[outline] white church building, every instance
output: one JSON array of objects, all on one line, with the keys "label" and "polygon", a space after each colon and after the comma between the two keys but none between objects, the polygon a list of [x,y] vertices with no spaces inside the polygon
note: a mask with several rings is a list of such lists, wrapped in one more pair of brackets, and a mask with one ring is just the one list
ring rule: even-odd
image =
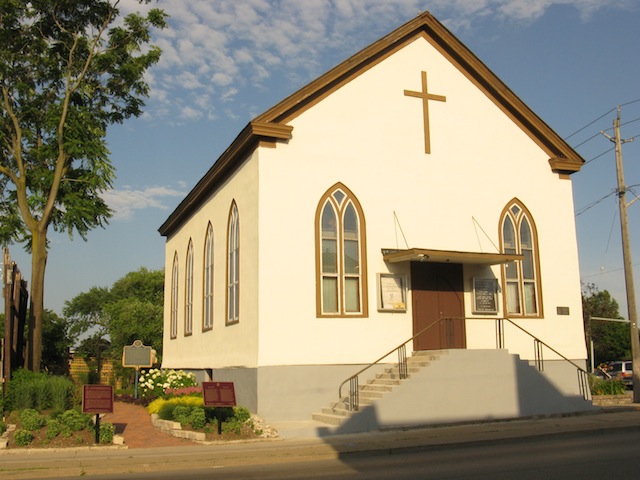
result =
[{"label": "white church building", "polygon": [[[366,48],[249,122],[158,230],[166,239],[164,334],[162,367],[196,371],[201,380],[234,381],[237,402],[270,421],[319,419],[349,431],[394,426],[561,413],[593,408],[584,387],[585,349],[571,176],[585,161],[432,15],[426,12]],[[389,381],[370,382],[404,357],[402,346],[408,351],[408,377],[391,371]],[[379,359],[375,365],[341,387],[342,382]]]}]

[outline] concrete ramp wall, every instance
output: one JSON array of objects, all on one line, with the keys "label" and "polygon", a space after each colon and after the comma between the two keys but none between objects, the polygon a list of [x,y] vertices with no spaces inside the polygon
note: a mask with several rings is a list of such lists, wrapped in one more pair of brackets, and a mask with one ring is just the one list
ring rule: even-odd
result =
[{"label": "concrete ramp wall", "polygon": [[358,412],[337,428],[337,433],[350,433],[397,427],[404,427],[514,418],[579,412],[595,409],[590,401],[585,401],[579,393],[576,370],[574,366],[549,368],[553,362],[545,361],[545,369],[550,368],[553,378],[548,378],[527,362],[505,350],[450,350],[441,352],[440,358],[423,368],[372,404],[361,408]]}]

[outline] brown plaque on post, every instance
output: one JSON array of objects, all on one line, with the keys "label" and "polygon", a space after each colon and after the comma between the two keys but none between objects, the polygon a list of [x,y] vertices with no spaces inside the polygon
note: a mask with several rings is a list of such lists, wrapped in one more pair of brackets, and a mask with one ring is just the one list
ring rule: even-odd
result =
[{"label": "brown plaque on post", "polygon": [[204,401],[204,406],[223,407],[227,407],[236,406],[235,392],[233,382],[203,382],[202,384]]},{"label": "brown plaque on post", "polygon": [[83,413],[93,413],[97,414],[104,413],[113,413],[113,387],[106,385],[83,385],[83,390],[82,409]]}]

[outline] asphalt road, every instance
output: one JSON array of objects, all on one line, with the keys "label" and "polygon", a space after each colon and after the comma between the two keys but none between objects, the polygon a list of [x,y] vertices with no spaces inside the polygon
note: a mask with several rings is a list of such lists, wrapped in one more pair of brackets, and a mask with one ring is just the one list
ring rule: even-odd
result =
[{"label": "asphalt road", "polygon": [[392,454],[370,453],[346,454],[337,459],[329,459],[276,463],[264,465],[216,465],[206,469],[158,472],[107,476],[85,476],[84,478],[107,480],[116,479],[241,479],[245,480],[296,479],[381,479],[404,480],[415,479],[428,480],[432,479],[527,480],[537,479],[552,480],[597,479],[628,480],[640,478],[640,430],[623,431],[587,432],[581,435],[520,439],[460,446],[453,445],[428,448],[415,447],[410,450]]}]

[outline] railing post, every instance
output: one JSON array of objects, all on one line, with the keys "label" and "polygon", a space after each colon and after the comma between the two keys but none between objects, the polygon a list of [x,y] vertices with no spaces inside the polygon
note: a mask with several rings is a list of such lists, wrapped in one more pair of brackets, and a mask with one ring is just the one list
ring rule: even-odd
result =
[{"label": "railing post", "polygon": [[350,385],[349,400],[348,405],[350,411],[359,411],[359,386],[358,375],[350,378]]},{"label": "railing post", "polygon": [[504,347],[504,319],[500,318],[497,318],[496,321],[495,325],[496,329],[496,345],[497,349],[503,349]]},{"label": "railing post", "polygon": [[406,379],[408,376],[408,372],[406,352],[406,346],[403,344],[398,350],[398,371],[400,379]]},{"label": "railing post", "polygon": [[543,350],[542,352],[543,347],[542,343],[537,339],[534,339],[534,356],[536,367],[537,367],[539,371],[544,371],[543,356]]}]

